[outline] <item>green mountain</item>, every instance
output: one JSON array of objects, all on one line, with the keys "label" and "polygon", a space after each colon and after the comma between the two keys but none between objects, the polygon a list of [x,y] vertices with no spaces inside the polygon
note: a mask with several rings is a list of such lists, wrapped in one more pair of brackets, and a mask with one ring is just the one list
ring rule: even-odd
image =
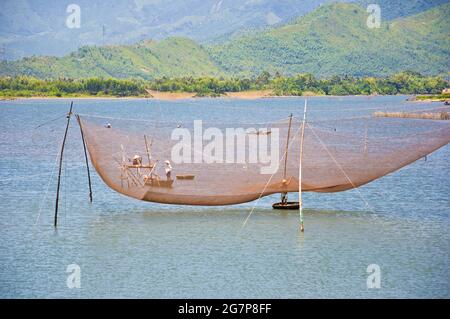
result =
[{"label": "green mountain", "polygon": [[290,24],[271,30],[253,35],[248,35],[210,48],[210,53],[218,65],[228,73],[245,75],[258,74],[263,71],[278,72],[289,75],[299,73],[311,73],[321,76],[340,74],[361,75],[387,75],[399,71],[409,69],[426,74],[444,74],[447,70],[447,61],[450,54],[450,41],[448,36],[450,13],[450,4],[439,6],[415,16],[383,23],[379,29],[371,29],[367,27],[367,13],[365,9],[352,4],[334,4],[329,6],[324,6]]},{"label": "green mountain", "polygon": [[436,6],[448,3],[448,0],[399,0],[356,0],[355,2],[365,8],[370,4],[379,4],[381,11],[382,19],[386,20],[390,20],[401,17],[404,17],[420,13],[429,9]]},{"label": "green mountain", "polygon": [[[450,0],[283,0],[116,0],[112,1],[98,0],[77,0],[72,2],[57,0],[1,0],[0,21],[0,59],[14,60],[33,55],[47,55],[62,56],[74,51],[83,46],[112,44],[129,45],[145,39],[154,39],[159,40],[174,36],[185,37],[205,43],[222,41],[239,34],[244,30],[251,32],[265,27],[276,26],[287,23],[296,17],[302,16],[311,12],[320,6],[332,2],[353,2],[366,8],[368,4],[376,3],[380,6],[383,21],[420,13]],[[82,15],[80,28],[73,29],[66,27],[67,8],[70,3],[79,5]]]},{"label": "green mountain", "polygon": [[202,76],[255,76],[263,71],[278,72],[287,75],[302,73],[310,73],[320,76],[341,75],[345,74],[359,76],[384,76],[404,70],[411,70],[425,74],[446,74],[448,59],[450,55],[449,21],[450,17],[450,3],[438,6],[417,15],[383,22],[379,29],[371,29],[367,27],[367,13],[365,8],[352,4],[337,3],[320,7],[311,13],[283,26],[234,38],[226,42],[203,47],[190,40],[183,38],[170,38],[160,41],[143,41],[131,46],[82,47],[77,51],[64,57],[33,57],[11,62],[3,62],[0,66],[0,75],[31,75],[43,78],[50,77],[62,77],[79,78],[96,76],[126,78],[136,78],[151,79],[163,77]]},{"label": "green mountain", "polygon": [[214,77],[224,73],[217,67],[203,48],[191,40],[184,38],[169,38],[161,41],[142,41],[132,46],[115,46],[93,47],[86,46],[64,57],[33,57],[11,62],[3,62],[0,66],[0,75],[30,75],[42,78],[56,77],[77,78],[94,77],[137,78],[150,79],[163,77],[200,76],[209,75]]}]

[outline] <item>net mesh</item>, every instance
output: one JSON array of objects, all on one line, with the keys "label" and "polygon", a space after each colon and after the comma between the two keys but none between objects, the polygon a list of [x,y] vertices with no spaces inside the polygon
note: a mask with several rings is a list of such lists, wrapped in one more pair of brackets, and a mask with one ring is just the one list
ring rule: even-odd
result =
[{"label": "net mesh", "polygon": [[[299,188],[299,171],[302,124],[301,119],[284,119],[271,123],[256,123],[234,124],[201,122],[202,131],[198,132],[198,123],[188,122],[158,123],[147,121],[93,117],[83,115],[79,117],[92,164],[105,183],[118,192],[142,200],[161,203],[195,205],[226,205],[247,202],[275,193],[297,192]],[[369,117],[347,119],[307,122],[304,131],[302,163],[302,191],[327,192],[338,192],[358,187],[399,169],[421,158],[450,142],[450,126],[448,121]],[[179,152],[180,138],[174,138],[180,130],[187,132],[183,152]],[[182,162],[174,160],[174,152],[192,160]],[[171,173],[167,174],[166,160],[170,161]],[[194,140],[200,136],[202,148]],[[227,130],[234,129],[235,134],[227,134]]]}]

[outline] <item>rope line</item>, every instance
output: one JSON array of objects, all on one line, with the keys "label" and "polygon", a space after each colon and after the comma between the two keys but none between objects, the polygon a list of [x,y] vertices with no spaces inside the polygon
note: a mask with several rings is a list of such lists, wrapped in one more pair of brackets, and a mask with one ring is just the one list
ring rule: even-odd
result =
[{"label": "rope line", "polygon": [[33,129],[37,129],[41,127],[51,123],[64,117],[68,115],[66,114],[64,114],[60,116],[51,120],[45,122],[41,124],[40,124]]},{"label": "rope line", "polygon": [[[184,121],[157,121],[153,120],[137,119],[129,118],[115,117],[96,115],[77,113],[76,115],[89,118],[89,117],[94,118],[108,119],[112,120],[125,121],[130,121],[147,123],[164,124],[172,124],[177,125],[183,122]],[[258,125],[265,125],[269,124],[278,123],[285,121],[289,118],[288,117],[277,120],[270,121],[257,123],[253,122],[239,122],[236,124]],[[235,124],[237,123],[235,122],[231,122],[227,123],[222,121],[219,123],[224,124]],[[215,121],[210,120],[212,121],[207,120],[209,121],[205,121],[205,123],[210,123]]]},{"label": "rope line", "polygon": [[[265,185],[258,198],[255,202],[250,211],[242,226],[241,225],[241,230],[245,227],[255,208],[259,201],[262,197],[263,194],[267,188],[273,177],[278,171],[272,174]],[[300,132],[301,127],[302,126],[300,126],[294,135],[293,139],[289,143],[288,145],[291,146],[291,145],[294,141],[298,135],[299,130]],[[281,161],[283,161],[285,156],[286,156],[286,152],[283,152],[283,157],[282,155]]]},{"label": "rope line", "polygon": [[[51,174],[49,178],[45,192],[40,204],[40,205],[37,218],[34,225],[38,225],[37,224],[40,218],[44,203],[48,193],[51,181],[52,181],[59,156],[59,151],[58,151],[53,165],[52,168]],[[62,146],[62,141],[60,146],[61,148]]]},{"label": "rope line", "polygon": [[370,211],[374,213],[373,209],[369,204],[360,191],[348,175],[343,168],[329,150],[325,143],[323,141],[316,133],[312,127],[307,123],[308,126],[311,130],[314,135],[319,141],[322,146],[336,165],[341,171],[344,175],[345,177],[350,183],[353,189],[355,189],[358,193],[360,197],[364,202],[366,206]]}]

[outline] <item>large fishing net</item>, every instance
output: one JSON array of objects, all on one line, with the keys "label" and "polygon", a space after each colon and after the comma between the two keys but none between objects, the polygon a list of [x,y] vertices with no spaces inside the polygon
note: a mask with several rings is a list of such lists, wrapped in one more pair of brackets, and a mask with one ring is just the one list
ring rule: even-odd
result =
[{"label": "large fishing net", "polygon": [[294,192],[299,191],[299,172],[300,162],[302,167],[301,182],[302,191],[327,192],[343,191],[358,187],[399,169],[421,158],[450,142],[450,121],[372,117],[306,122],[304,129],[302,119],[288,118],[270,123],[256,123],[236,124],[200,122],[185,122],[159,123],[151,121],[94,117],[82,115],[79,119],[93,166],[107,185],[121,193],[142,200],[162,203],[196,205],[224,205],[248,202],[270,194]]}]

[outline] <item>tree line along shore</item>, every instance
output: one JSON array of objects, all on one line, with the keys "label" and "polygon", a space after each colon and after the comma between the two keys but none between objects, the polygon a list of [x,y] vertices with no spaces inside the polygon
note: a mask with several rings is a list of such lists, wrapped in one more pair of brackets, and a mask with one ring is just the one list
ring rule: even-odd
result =
[{"label": "tree line along shore", "polygon": [[75,79],[64,78],[52,79],[41,79],[28,76],[6,77],[0,77],[0,98],[55,97],[144,97],[165,98],[214,97],[228,96],[229,97],[254,98],[272,96],[316,96],[327,95],[334,96],[357,95],[373,95],[420,94],[425,96],[418,96],[416,100],[433,99],[449,100],[450,95],[441,93],[449,86],[449,82],[439,76],[425,76],[415,72],[406,71],[387,77],[366,77],[334,76],[327,78],[317,78],[310,74],[300,74],[288,77],[278,74],[263,72],[258,76],[253,78],[222,78],[204,77],[162,78],[148,81],[139,79],[95,78]]}]

